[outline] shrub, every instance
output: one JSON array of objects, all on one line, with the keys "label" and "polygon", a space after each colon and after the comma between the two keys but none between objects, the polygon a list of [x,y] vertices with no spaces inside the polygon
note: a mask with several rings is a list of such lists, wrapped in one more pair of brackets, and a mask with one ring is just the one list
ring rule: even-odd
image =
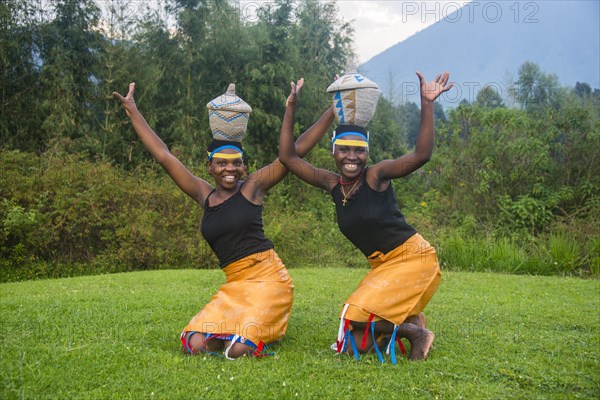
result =
[{"label": "shrub", "polygon": [[[0,194],[0,221],[3,227],[0,237],[2,244],[1,256],[5,261],[1,268],[15,270],[3,273],[4,276],[55,276],[49,269],[55,269],[63,275],[87,273],[187,266],[205,268],[216,267],[215,258],[200,236],[198,228],[201,216],[200,207],[181,193],[165,174],[157,174],[153,167],[127,173],[102,162],[91,163],[73,155],[56,158],[46,158],[18,152],[2,152],[0,161],[4,172]],[[33,272],[27,272],[28,264]],[[82,264],[88,266],[81,271]]]},{"label": "shrub", "polygon": [[[202,208],[178,189],[164,172],[152,164],[127,172],[103,162],[89,162],[76,155],[37,155],[12,151],[1,151],[0,163],[3,173],[0,177],[0,281],[165,268],[218,268],[218,261],[199,233]],[[586,195],[580,214],[554,216],[541,232],[533,235],[529,228],[545,218],[547,208],[557,204],[557,195],[507,201],[505,209],[513,218],[497,219],[494,224],[478,214],[465,213],[439,186],[427,168],[412,176],[394,183],[399,202],[409,222],[436,248],[443,268],[457,270],[588,276],[600,276],[600,220],[596,194],[592,191]],[[290,174],[265,197],[264,227],[286,266],[340,266],[368,268],[366,259],[339,231],[335,217],[335,208],[329,194],[305,184]],[[330,167],[331,157],[324,151],[318,151],[312,156],[317,164]],[[532,201],[537,205],[531,214],[526,206]]]}]

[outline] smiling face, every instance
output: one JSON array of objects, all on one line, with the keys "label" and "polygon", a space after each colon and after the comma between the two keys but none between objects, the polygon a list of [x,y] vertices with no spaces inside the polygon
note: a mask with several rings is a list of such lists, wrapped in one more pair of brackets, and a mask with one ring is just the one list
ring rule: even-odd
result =
[{"label": "smiling face", "polygon": [[[240,180],[245,176],[246,170],[241,155],[240,157],[232,158],[222,158],[215,155],[208,163],[208,172],[214,179],[217,186],[227,190],[235,188],[239,180]],[[227,154],[236,154],[236,151],[232,149],[224,149],[219,151],[220,153]]]},{"label": "smiling face", "polygon": [[[345,180],[351,180],[357,177],[366,165],[368,160],[368,151],[367,147],[343,145],[335,144],[333,156],[337,167]],[[359,136],[349,135],[343,138],[345,139],[350,140],[365,140]]]}]

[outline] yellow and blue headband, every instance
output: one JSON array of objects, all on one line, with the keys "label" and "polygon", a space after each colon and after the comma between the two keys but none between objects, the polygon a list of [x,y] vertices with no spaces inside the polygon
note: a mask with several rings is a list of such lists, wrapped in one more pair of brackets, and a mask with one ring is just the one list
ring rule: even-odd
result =
[{"label": "yellow and blue headband", "polygon": [[[336,144],[343,145],[361,147],[368,147],[368,141],[369,141],[368,137],[359,132],[347,131],[335,136],[332,140],[332,145],[334,149]],[[349,135],[355,136],[359,136],[364,140],[349,139],[351,140],[345,139],[340,138],[347,136],[351,136]]]},{"label": "yellow and blue headband", "polygon": [[[210,160],[214,157],[226,159],[231,159],[242,158],[243,154],[242,150],[235,146],[231,145],[225,145],[217,148],[211,152],[207,152],[208,156],[208,160]],[[224,149],[231,149],[236,150],[236,153],[229,154],[227,153],[220,153],[219,151]]]}]

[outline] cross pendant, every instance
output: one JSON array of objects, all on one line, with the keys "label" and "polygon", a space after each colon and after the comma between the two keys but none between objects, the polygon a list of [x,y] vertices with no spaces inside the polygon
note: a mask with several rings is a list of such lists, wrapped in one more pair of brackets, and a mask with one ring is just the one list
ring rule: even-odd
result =
[{"label": "cross pendant", "polygon": [[347,200],[345,199],[342,200],[342,205],[345,206],[347,202]]}]

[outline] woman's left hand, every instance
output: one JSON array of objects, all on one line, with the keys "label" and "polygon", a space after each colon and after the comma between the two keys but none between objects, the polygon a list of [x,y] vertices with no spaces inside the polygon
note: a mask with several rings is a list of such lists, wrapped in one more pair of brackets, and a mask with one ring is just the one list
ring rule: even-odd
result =
[{"label": "woman's left hand", "polygon": [[439,73],[434,81],[426,82],[424,77],[420,72],[416,72],[419,78],[420,82],[420,86],[421,96],[422,100],[433,102],[444,92],[448,91],[453,85],[453,83],[448,84],[449,74],[447,71],[443,75]]},{"label": "woman's left hand", "polygon": [[130,117],[136,110],[137,112],[137,107],[134,99],[135,83],[133,82],[129,84],[129,89],[127,94],[125,97],[120,94],[116,91],[112,93],[113,97],[116,97],[123,105],[125,109],[127,116]]},{"label": "woman's left hand", "polygon": [[295,103],[299,97],[302,88],[304,83],[304,79],[300,78],[297,83],[291,82],[291,90],[289,95],[286,101],[286,107],[291,103]]}]

